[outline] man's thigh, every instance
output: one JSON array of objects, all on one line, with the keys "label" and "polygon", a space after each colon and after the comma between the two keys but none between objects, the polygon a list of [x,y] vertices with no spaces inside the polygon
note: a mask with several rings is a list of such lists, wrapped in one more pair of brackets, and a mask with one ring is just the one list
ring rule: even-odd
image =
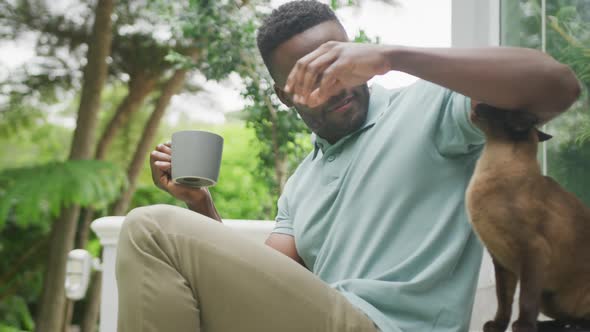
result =
[{"label": "man's thigh", "polygon": [[[119,288],[129,288],[133,280],[136,284],[135,291],[121,292],[121,305],[132,305],[136,300],[143,302],[119,319],[143,319],[138,324],[154,327],[154,330],[169,329],[166,322],[178,328],[196,331],[255,331],[259,332],[270,331],[338,331],[373,332],[377,330],[372,322],[361,312],[350,304],[347,299],[293,260],[266,245],[248,240],[233,230],[215,221],[185,209],[171,206],[159,205],[134,210],[128,216],[122,231],[118,263]],[[144,294],[151,291],[157,294]]]}]

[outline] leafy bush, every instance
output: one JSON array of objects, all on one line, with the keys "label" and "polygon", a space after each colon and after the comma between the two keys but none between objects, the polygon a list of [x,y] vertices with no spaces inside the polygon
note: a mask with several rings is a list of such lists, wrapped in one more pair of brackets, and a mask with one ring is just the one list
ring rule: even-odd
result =
[{"label": "leafy bush", "polygon": [[13,218],[19,225],[24,226],[57,217],[62,207],[73,205],[88,206],[92,204],[95,208],[103,208],[117,197],[126,182],[125,174],[117,167],[110,163],[106,162],[90,160],[72,160],[74,161],[55,162],[27,167],[7,169],[0,171],[0,230],[8,217]]}]

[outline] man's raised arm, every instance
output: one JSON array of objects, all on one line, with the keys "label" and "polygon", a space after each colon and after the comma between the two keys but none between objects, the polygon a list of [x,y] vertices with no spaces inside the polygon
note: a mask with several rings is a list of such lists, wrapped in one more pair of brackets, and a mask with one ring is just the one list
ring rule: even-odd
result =
[{"label": "man's raised arm", "polygon": [[581,89],[577,79],[569,67],[558,62],[548,55],[536,50],[521,48],[498,47],[480,48],[422,48],[337,42],[328,42],[299,60],[288,77],[284,90],[294,94],[294,101],[315,107],[345,88],[356,86],[364,83],[376,75],[384,74],[392,70],[402,71],[445,87],[478,101],[508,110],[526,110],[537,115],[541,122],[546,122],[567,109],[580,95]]}]

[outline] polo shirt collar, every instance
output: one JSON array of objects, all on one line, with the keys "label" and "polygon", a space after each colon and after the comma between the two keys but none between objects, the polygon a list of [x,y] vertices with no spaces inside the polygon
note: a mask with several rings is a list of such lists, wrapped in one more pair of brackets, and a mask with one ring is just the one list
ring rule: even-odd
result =
[{"label": "polo shirt collar", "polygon": [[[374,125],[383,114],[386,109],[382,96],[385,89],[377,84],[373,84],[370,88],[369,106],[368,109],[367,117],[364,124],[358,129],[337,141],[334,145],[336,145],[350,137],[358,133],[373,127]],[[332,146],[328,141],[312,132],[312,141],[314,149],[312,160],[314,160],[321,149],[324,154],[326,150]]]}]

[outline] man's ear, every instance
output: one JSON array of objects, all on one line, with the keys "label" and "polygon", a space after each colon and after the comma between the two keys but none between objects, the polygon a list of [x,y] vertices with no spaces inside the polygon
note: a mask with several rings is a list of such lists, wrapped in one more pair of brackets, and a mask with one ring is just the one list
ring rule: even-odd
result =
[{"label": "man's ear", "polygon": [[283,90],[275,83],[273,86],[275,92],[278,97],[285,106],[289,107],[293,107],[294,105],[289,95]]}]

